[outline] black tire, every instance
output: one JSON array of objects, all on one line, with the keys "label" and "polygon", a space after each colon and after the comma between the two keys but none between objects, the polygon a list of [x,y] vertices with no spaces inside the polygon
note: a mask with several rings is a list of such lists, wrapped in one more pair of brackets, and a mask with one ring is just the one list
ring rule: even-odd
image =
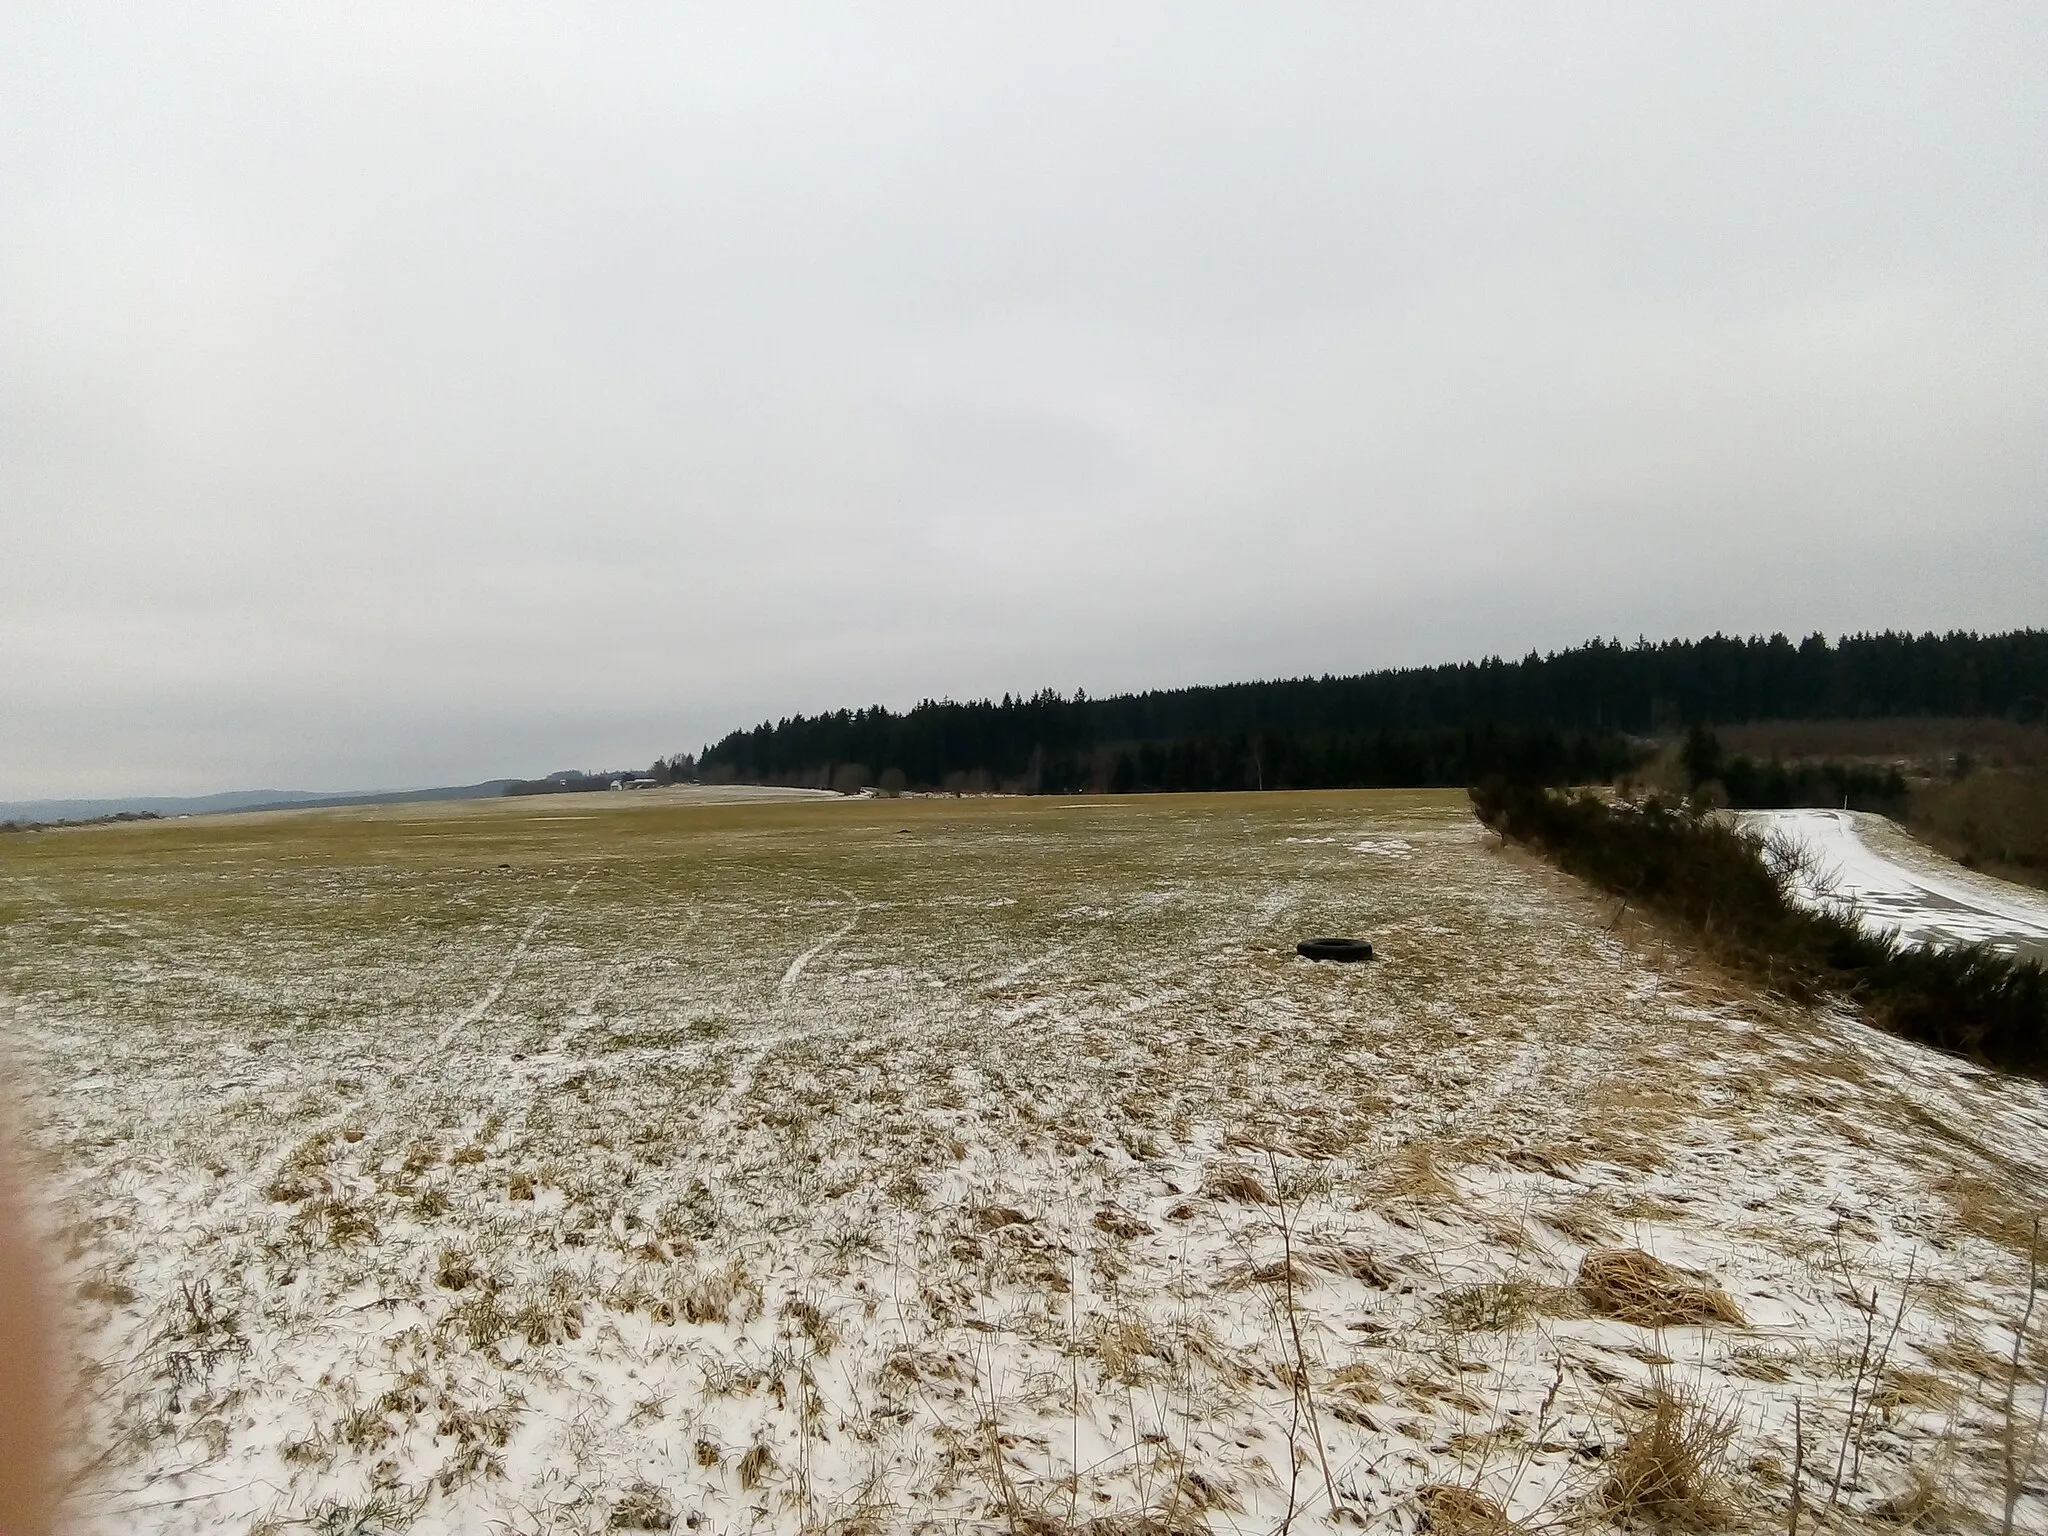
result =
[{"label": "black tire", "polygon": [[1373,948],[1369,942],[1350,938],[1325,937],[1301,941],[1297,945],[1298,954],[1313,961],[1332,961],[1342,963],[1354,963],[1373,959]]}]

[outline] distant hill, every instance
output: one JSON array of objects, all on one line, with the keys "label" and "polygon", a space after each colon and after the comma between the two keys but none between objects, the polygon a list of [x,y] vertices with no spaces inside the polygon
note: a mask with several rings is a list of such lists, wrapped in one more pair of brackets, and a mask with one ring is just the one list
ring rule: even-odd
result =
[{"label": "distant hill", "polygon": [[292,790],[255,790],[226,792],[194,797],[163,797],[141,796],[92,799],[53,799],[0,802],[0,821],[48,823],[93,820],[125,813],[144,813],[167,817],[269,809],[330,807],[419,801],[487,798],[502,795],[515,780],[501,779],[470,785],[407,790],[333,793]]}]

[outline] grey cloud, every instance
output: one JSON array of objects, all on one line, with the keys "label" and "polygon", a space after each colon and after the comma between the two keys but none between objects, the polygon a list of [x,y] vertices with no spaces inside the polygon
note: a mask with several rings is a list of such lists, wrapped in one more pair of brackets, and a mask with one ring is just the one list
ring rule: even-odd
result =
[{"label": "grey cloud", "polygon": [[1171,7],[50,8],[0,21],[0,661],[0,794],[420,783],[646,758],[790,710],[1054,686],[1094,690],[1412,663],[1619,634],[2043,623],[2048,548],[2047,24],[2036,7]]}]

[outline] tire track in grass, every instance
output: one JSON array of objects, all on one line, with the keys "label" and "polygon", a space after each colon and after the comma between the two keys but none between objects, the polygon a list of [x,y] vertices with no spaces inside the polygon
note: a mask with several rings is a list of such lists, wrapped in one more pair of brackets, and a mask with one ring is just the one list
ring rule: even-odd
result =
[{"label": "tire track in grass", "polygon": [[[582,999],[572,1004],[560,1028],[530,1053],[529,1060],[558,1057],[567,1050],[571,1042],[595,1029],[604,1022],[598,1012],[598,1002],[613,986],[622,962],[615,952],[611,958],[596,962],[597,982]],[[671,943],[695,933],[703,924],[702,909],[692,909],[680,927],[673,927],[667,932]],[[619,875],[620,884],[636,886],[666,900],[668,892],[646,879],[627,875]]]},{"label": "tire track in grass", "polygon": [[[431,1057],[445,1053],[461,1031],[479,1024],[503,995],[531,945],[548,920],[577,893],[593,871],[586,869],[560,898],[539,907],[516,942],[496,980],[468,1008],[440,1032],[430,1044],[407,1061],[386,1071],[383,1081],[385,1089],[410,1081],[417,1068]],[[278,1145],[263,1163],[248,1187],[254,1192],[267,1189],[299,1145],[342,1122],[371,1102],[370,1090],[363,1089],[339,1104],[294,1143]],[[385,1120],[395,1120],[398,1106],[415,1096],[401,1089],[399,1093],[382,1095]]]},{"label": "tire track in grass", "polygon": [[1015,985],[1043,966],[1064,955],[1075,946],[1070,941],[1059,943],[1035,956],[1010,967],[985,983],[983,990],[985,995],[991,995]]},{"label": "tire track in grass", "polygon": [[793,959],[778,983],[777,1002],[779,1008],[786,1008],[793,991],[810,963],[852,933],[858,925],[863,909],[862,904],[848,893],[841,893],[854,903],[854,914],[843,926]]},{"label": "tire track in grass", "polygon": [[570,1041],[594,1028],[598,1023],[597,1005],[610,983],[608,975],[580,1001],[572,1005],[566,1024],[534,1054],[538,1057],[554,1057],[565,1051]]},{"label": "tire track in grass", "polygon": [[398,1069],[408,1076],[426,1059],[445,1052],[461,1032],[481,1022],[505,992],[534,939],[552,915],[571,900],[591,874],[587,869],[559,899],[540,908],[531,919],[512,949],[499,976],[473,1004],[445,1028],[428,1046]]},{"label": "tire track in grass", "polygon": [[727,1105],[738,1105],[750,1094],[761,1059],[780,1046],[816,1033],[815,1023],[793,1024],[788,1019],[790,999],[808,966],[820,956],[850,935],[857,927],[866,905],[850,892],[842,891],[840,895],[854,906],[853,916],[842,926],[792,959],[778,982],[773,1017],[783,1027],[765,1029],[729,1043],[727,1049],[735,1062],[723,1099]]}]

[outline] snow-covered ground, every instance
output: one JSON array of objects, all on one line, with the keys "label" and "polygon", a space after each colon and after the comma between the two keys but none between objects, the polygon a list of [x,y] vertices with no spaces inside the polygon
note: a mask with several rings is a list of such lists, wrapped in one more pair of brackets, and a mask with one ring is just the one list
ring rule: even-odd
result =
[{"label": "snow-covered ground", "polygon": [[2048,896],[1968,869],[1915,842],[1883,816],[1822,808],[1747,813],[1742,820],[1766,835],[1775,833],[1795,840],[1812,853],[1802,885],[1810,902],[1850,905],[1869,927],[1893,932],[1907,942],[1941,945],[1983,943],[2006,952],[2048,958]]},{"label": "snow-covered ground", "polygon": [[[2048,1491],[2024,1461],[2048,1356],[2041,1316],[2020,1332],[2048,1167],[2048,1091],[1767,999],[1698,966],[1549,867],[1496,847],[1456,795],[1347,795],[685,807],[619,796],[45,833],[0,845],[0,1025],[40,1165],[81,1369],[69,1510],[80,1532],[986,1531],[1146,1536],[1459,1527],[1447,1489],[1476,1490],[1534,1526],[1611,1527],[1617,1479],[1667,1395],[1727,1432],[1710,1456],[1731,1523],[1782,1530],[1798,1463],[1805,1507],[1840,1529],[1994,1530],[2011,1482],[2018,1530],[2048,1530]],[[1586,1263],[1619,1248],[1677,1265],[1683,1317],[1622,1317]],[[1371,937],[1381,959],[1349,968],[1300,961],[1292,942],[1326,931]]]}]

